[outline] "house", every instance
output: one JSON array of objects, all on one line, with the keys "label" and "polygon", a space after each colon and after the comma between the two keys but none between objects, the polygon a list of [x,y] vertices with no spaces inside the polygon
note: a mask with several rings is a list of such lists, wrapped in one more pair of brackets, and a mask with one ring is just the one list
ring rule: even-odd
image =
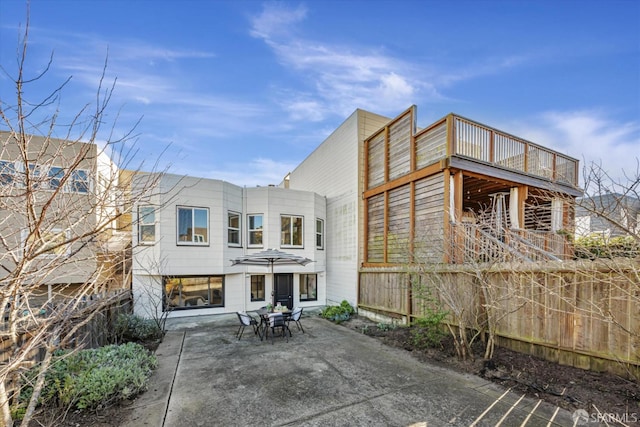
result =
[{"label": "house", "polygon": [[629,233],[640,233],[640,199],[617,193],[609,193],[592,197],[587,197],[579,198],[576,202],[575,223],[575,233],[576,237],[586,237],[596,235],[606,238],[616,237],[629,235]]},{"label": "house", "polygon": [[[108,266],[114,260],[113,241],[115,225],[117,194],[111,192],[117,185],[116,167],[105,153],[101,152],[95,144],[53,138],[48,136],[26,135],[23,140],[18,134],[0,130],[0,229],[3,245],[0,251],[0,280],[4,297],[14,298],[8,294],[24,291],[27,286],[32,308],[72,295],[80,289],[86,294],[87,284],[102,283],[91,292],[100,293],[118,285],[109,278],[112,271]],[[121,254],[122,246],[116,251]]]},{"label": "house", "polygon": [[[247,188],[219,180],[163,174],[153,195],[137,202],[134,207],[133,252],[132,286],[134,298],[134,312],[145,317],[159,317],[165,314],[174,317],[256,310],[278,299],[288,306],[312,307],[326,305],[326,259],[325,242],[326,202],[324,197],[312,192],[293,190],[274,186]],[[231,260],[248,253],[258,252],[271,247],[315,261],[307,265],[275,265],[272,270],[264,266],[232,265]],[[141,174],[133,178],[132,193],[148,187],[149,175]]]}]

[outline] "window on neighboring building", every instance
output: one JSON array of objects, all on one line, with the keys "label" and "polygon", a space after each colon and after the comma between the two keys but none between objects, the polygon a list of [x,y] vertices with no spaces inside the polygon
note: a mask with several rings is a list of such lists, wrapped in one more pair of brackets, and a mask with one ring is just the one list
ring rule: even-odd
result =
[{"label": "window on neighboring building", "polygon": [[[70,231],[58,228],[42,231],[37,235],[33,232],[29,237],[29,231],[25,229],[21,230],[21,234],[23,245],[28,245],[33,247],[33,254],[37,253],[39,257],[45,257],[52,258],[62,256],[68,256],[70,253],[70,247],[68,243],[70,239]],[[35,242],[36,244],[30,245]]]},{"label": "window on neighboring building", "polygon": [[240,246],[240,237],[241,233],[240,224],[240,214],[232,212],[228,212],[228,244],[235,246]]},{"label": "window on neighboring building", "polygon": [[164,277],[164,311],[168,311],[176,309],[210,307],[220,307],[224,306],[224,280],[223,276],[200,276],[196,277]]},{"label": "window on neighboring building", "polygon": [[324,247],[324,220],[320,219],[316,219],[316,248],[319,249],[323,249]]},{"label": "window on neighboring building", "polygon": [[248,215],[248,246],[262,246],[263,242],[263,214],[254,214],[252,215]]},{"label": "window on neighboring building", "polygon": [[48,171],[48,183],[49,189],[55,190],[59,188],[61,181],[64,176],[64,170],[59,167],[50,167]]},{"label": "window on neighboring building", "polygon": [[299,216],[285,215],[281,215],[281,246],[292,247],[303,247],[303,217]]},{"label": "window on neighboring building", "polygon": [[300,301],[313,301],[317,300],[317,274],[301,274],[300,277],[300,296],[299,294]]},{"label": "window on neighboring building", "polygon": [[209,212],[208,208],[200,208],[178,207],[177,218],[177,243],[180,245],[207,245],[209,242]]},{"label": "window on neighboring building", "polygon": [[14,184],[16,179],[16,171],[14,162],[4,161],[0,161],[0,185],[10,186]]},{"label": "window on neighboring building", "polygon": [[70,191],[80,193],[88,193],[90,190],[90,184],[89,175],[87,171],[78,169],[80,170],[73,170],[71,174],[70,185]]},{"label": "window on neighboring building", "polygon": [[[35,189],[41,188],[42,180],[41,175],[42,169],[39,165],[30,163],[28,166],[29,171],[28,176],[30,184],[30,188]],[[24,182],[25,187],[27,183],[27,176],[24,176],[25,181]]]},{"label": "window on neighboring building", "polygon": [[155,235],[156,233],[156,229],[155,208],[151,206],[140,206],[138,213],[139,224],[138,231],[138,237],[139,243],[147,244],[154,243],[156,239]]},{"label": "window on neighboring building", "polygon": [[265,275],[251,275],[251,301],[265,301]]}]

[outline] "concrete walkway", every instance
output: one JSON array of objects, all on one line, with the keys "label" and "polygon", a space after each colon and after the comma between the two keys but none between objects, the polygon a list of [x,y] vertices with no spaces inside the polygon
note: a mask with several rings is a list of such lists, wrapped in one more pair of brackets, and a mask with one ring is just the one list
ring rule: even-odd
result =
[{"label": "concrete walkway", "polygon": [[127,427],[152,426],[401,426],[573,426],[571,413],[538,401],[528,399],[475,376],[464,375],[418,361],[407,352],[386,346],[375,339],[325,320],[314,314],[302,318],[305,334],[292,327],[293,336],[288,340],[262,341],[248,328],[240,341],[234,337],[238,324],[237,316],[177,319],[169,324],[167,335],[157,351],[159,367],[152,377],[149,390],[136,400]]}]

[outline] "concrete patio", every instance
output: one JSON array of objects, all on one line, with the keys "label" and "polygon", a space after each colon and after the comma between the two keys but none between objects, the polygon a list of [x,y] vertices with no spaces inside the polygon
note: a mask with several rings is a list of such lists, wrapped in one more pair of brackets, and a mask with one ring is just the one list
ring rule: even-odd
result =
[{"label": "concrete patio", "polygon": [[152,377],[149,390],[135,401],[127,427],[150,426],[283,426],[414,426],[497,426],[573,426],[574,422],[569,412],[538,401],[529,399],[477,377],[464,375],[418,361],[405,351],[385,346],[375,339],[322,319],[315,313],[306,313],[302,320],[306,333],[299,332],[292,322],[292,336],[288,342],[276,337],[275,342],[260,340],[248,327],[240,341],[233,336],[239,327],[236,314],[177,319],[169,321],[167,335],[157,351],[159,367]]}]

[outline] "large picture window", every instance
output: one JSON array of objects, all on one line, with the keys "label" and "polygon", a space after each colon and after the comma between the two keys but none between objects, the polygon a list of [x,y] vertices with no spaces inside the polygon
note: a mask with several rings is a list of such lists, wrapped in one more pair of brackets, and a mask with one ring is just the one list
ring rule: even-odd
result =
[{"label": "large picture window", "polygon": [[317,300],[317,274],[300,274],[300,301],[313,301]]},{"label": "large picture window", "polygon": [[241,233],[240,222],[240,214],[232,212],[228,212],[228,244],[232,246],[240,246],[240,237]]},{"label": "large picture window", "polygon": [[265,275],[251,275],[251,301],[265,301]]},{"label": "large picture window", "polygon": [[323,249],[324,247],[324,220],[320,219],[316,219],[316,248],[319,249]]},{"label": "large picture window", "polygon": [[155,208],[151,206],[143,206],[139,208],[139,220],[138,237],[139,243],[146,244],[154,243],[156,239],[156,227]]},{"label": "large picture window", "polygon": [[90,190],[90,181],[88,172],[85,170],[75,170],[71,172],[70,190],[71,192],[84,193],[88,193]]},{"label": "large picture window", "polygon": [[164,277],[164,311],[168,310],[189,308],[224,307],[224,283],[223,276],[201,276],[197,277]]},{"label": "large picture window", "polygon": [[281,215],[281,246],[286,247],[303,247],[303,217],[301,216]]},{"label": "large picture window", "polygon": [[208,208],[200,208],[178,207],[177,218],[177,241],[178,245],[208,245],[209,241],[209,212]]},{"label": "large picture window", "polygon": [[262,246],[263,242],[263,214],[254,214],[248,216],[248,246]]}]

